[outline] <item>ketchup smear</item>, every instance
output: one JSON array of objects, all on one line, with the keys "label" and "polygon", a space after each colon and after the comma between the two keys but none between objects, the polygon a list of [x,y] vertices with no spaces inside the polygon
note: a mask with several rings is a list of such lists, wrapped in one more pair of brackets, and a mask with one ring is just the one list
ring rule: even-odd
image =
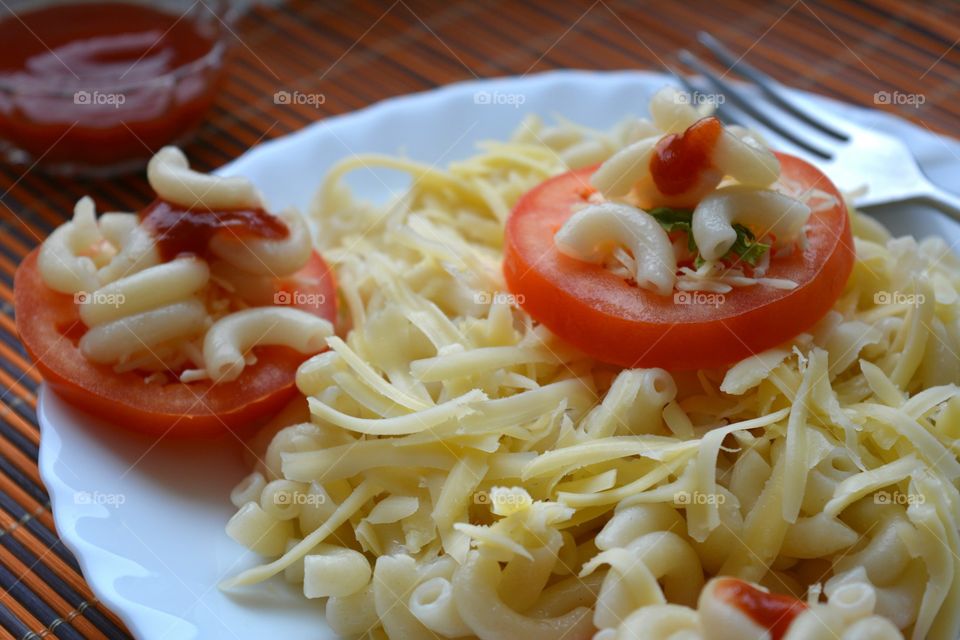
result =
[{"label": "ketchup smear", "polygon": [[[140,4],[117,2],[85,2],[44,7],[0,18],[0,40],[5,54],[0,58],[0,135],[33,157],[49,163],[106,166],[149,157],[150,153],[197,125],[213,101],[221,70],[220,58],[184,67],[211,54],[217,39],[215,18],[203,25],[197,17],[184,17]],[[166,75],[178,69],[177,76]]]},{"label": "ketchup smear", "polygon": [[686,192],[696,184],[702,172],[712,168],[711,154],[723,129],[720,121],[714,117],[706,117],[691,125],[683,134],[673,134],[666,136],[658,142],[650,161],[650,173],[657,188],[663,195],[678,195]]},{"label": "ketchup smear", "polygon": [[779,640],[784,637],[793,620],[808,607],[805,603],[791,596],[764,592],[743,581],[735,579],[725,579],[716,584],[716,593],[723,600],[732,604],[748,616],[760,626],[770,631],[772,640]]},{"label": "ketchup smear", "polygon": [[162,200],[156,200],[145,208],[140,215],[142,223],[151,231],[162,259],[167,262],[182,254],[205,255],[210,240],[215,233],[224,228],[231,229],[239,237],[253,237],[269,239],[281,239],[289,236],[289,230],[282,220],[259,208],[228,210],[187,209]]}]

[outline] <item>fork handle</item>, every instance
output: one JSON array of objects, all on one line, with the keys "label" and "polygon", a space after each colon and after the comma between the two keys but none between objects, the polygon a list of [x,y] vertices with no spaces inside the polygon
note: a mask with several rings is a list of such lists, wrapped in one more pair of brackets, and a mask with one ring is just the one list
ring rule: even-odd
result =
[{"label": "fork handle", "polygon": [[861,210],[868,210],[875,207],[893,204],[922,204],[932,207],[949,216],[955,221],[960,222],[960,197],[928,182],[916,191],[906,193],[899,197],[867,203],[858,203],[857,208]]},{"label": "fork handle", "polygon": [[933,207],[948,215],[956,221],[960,222],[960,196],[942,189],[930,183],[928,188],[917,196],[915,200]]}]

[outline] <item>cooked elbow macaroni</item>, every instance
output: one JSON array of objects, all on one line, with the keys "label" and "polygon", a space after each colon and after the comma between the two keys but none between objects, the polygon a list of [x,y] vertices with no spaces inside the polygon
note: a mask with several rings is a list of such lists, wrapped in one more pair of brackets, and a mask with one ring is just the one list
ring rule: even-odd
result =
[{"label": "cooked elbow macaroni", "polygon": [[579,260],[600,264],[608,262],[619,244],[629,249],[634,257],[635,266],[631,275],[640,287],[665,295],[672,293],[676,279],[676,259],[669,238],[661,226],[648,214],[627,205],[612,203],[590,205],[574,214],[554,237],[559,252]]},{"label": "cooked elbow macaroni", "polygon": [[[97,218],[91,198],[83,198],[76,206],[73,219],[57,228],[41,246],[37,265],[45,284],[55,291],[75,295],[81,321],[88,329],[78,342],[81,353],[92,362],[113,366],[117,371],[140,370],[158,373],[179,370],[182,382],[211,379],[217,382],[236,379],[250,360],[250,350],[257,345],[283,345],[308,354],[322,350],[333,332],[331,323],[294,307],[274,307],[275,278],[294,274],[310,260],[312,245],[307,225],[294,210],[280,216],[290,231],[283,240],[241,239],[231,233],[215,233],[209,248],[214,260],[210,265],[205,256],[181,256],[163,263],[153,234],[134,214],[107,213]],[[159,197],[180,206],[211,210],[262,206],[260,198],[250,181],[240,177],[224,178],[193,172],[181,150],[168,146],[157,153],[148,165],[148,179]]]},{"label": "cooked elbow macaroni", "polygon": [[312,251],[312,245],[309,229],[299,213],[294,210],[287,210],[279,216],[284,222],[290,235],[281,240],[253,238],[243,238],[227,233],[217,234],[211,239],[210,248],[211,253],[244,274],[275,277],[293,273],[302,267],[308,260]]},{"label": "cooked elbow macaroni", "polygon": [[62,293],[74,293],[93,290],[98,287],[97,265],[93,257],[83,254],[84,249],[101,242],[102,236],[97,224],[93,201],[88,197],[84,197],[77,203],[72,220],[56,228],[41,246],[38,258],[38,264],[43,274],[45,283],[52,289]]},{"label": "cooked elbow macaroni", "polygon": [[[677,289],[728,292],[732,286],[756,285],[789,288],[793,283],[762,278],[762,267],[749,277],[736,266],[714,272],[737,239],[735,224],[745,225],[759,238],[774,237],[778,248],[789,247],[801,240],[811,209],[805,202],[770,188],[780,177],[779,160],[752,134],[736,127],[722,128],[710,155],[710,167],[695,175],[694,184],[681,194],[661,194],[652,176],[650,166],[658,145],[668,136],[682,133],[710,112],[708,108],[693,108],[686,96],[669,86],[655,94],[650,103],[652,123],[643,129],[647,137],[631,142],[603,162],[590,178],[603,203],[594,203],[575,213],[554,236],[559,252],[583,261],[609,265],[614,272],[635,282],[637,286],[665,296]],[[665,206],[687,206],[694,201],[691,233],[706,268],[681,270],[682,279],[678,279],[677,264],[690,253],[685,242],[679,248],[666,243],[662,228],[642,210]],[[656,265],[657,277],[648,276],[650,264]]]},{"label": "cooked elbow macaroni", "polygon": [[[293,405],[265,434],[272,439],[232,498],[239,509],[227,532],[268,560],[226,581],[225,587],[255,584],[281,573],[311,597],[327,594],[326,620],[337,635],[399,638],[765,640],[771,633],[716,588],[725,575],[803,601],[786,640],[955,639],[960,631],[960,562],[958,558],[960,378],[955,355],[960,349],[960,263],[941,240],[892,239],[877,223],[853,213],[858,260],[843,297],[812,332],[723,370],[673,373],[660,369],[617,370],[571,351],[505,298],[499,255],[503,221],[520,194],[579,159],[577,148],[608,154],[667,129],[665,100],[650,123],[632,123],[607,134],[528,120],[514,138],[444,170],[378,157],[354,158],[335,168],[316,198],[313,214],[337,272],[352,330],[302,366],[296,383],[309,402]],[[402,202],[385,210],[354,200],[338,180],[348,169],[378,164],[408,170],[419,178]],[[701,217],[710,234],[752,214],[734,198]],[[574,249],[594,260],[608,249],[609,236],[590,227],[589,241]],[[802,211],[781,220],[759,219],[785,235],[801,226]],[[330,578],[333,557],[342,558],[344,585]],[[749,198],[778,199],[752,187]]]},{"label": "cooked elbow macaroni", "polygon": [[191,170],[185,154],[176,147],[169,146],[163,148],[154,155],[148,163],[147,172],[148,181],[159,198],[186,208],[229,209],[251,208],[261,206],[261,198],[250,181],[241,177],[223,177],[205,174]]},{"label": "cooked elbow macaroni", "polygon": [[245,366],[245,354],[256,345],[285,345],[303,353],[313,353],[323,350],[326,338],[332,336],[333,328],[330,322],[298,309],[278,307],[246,309],[229,314],[217,321],[207,330],[203,343],[203,355],[208,374],[216,381],[229,381],[237,378]]},{"label": "cooked elbow macaroni", "polygon": [[775,246],[786,248],[797,241],[810,214],[810,206],[774,190],[760,190],[738,186],[732,186],[718,190],[704,198],[697,206],[692,215],[692,232],[703,259],[712,262],[720,260],[729,250],[736,240],[737,234],[733,225],[740,223],[756,229],[759,237],[771,235],[775,238]]}]

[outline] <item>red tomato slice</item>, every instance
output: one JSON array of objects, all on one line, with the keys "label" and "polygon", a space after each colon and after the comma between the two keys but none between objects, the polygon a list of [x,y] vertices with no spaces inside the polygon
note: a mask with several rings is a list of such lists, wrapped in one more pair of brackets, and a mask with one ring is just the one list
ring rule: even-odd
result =
[{"label": "red tomato slice", "polygon": [[589,179],[596,167],[570,172],[548,180],[521,197],[506,224],[503,272],[509,288],[532,317],[568,342],[597,359],[625,367],[661,367],[675,371],[724,366],[774,346],[812,327],[832,306],[842,292],[851,271],[855,257],[848,213],[838,190],[821,171],[799,158],[779,153],[784,183],[800,191],[815,188],[836,198],[837,205],[811,214],[808,226],[806,247],[772,260],[766,277],[792,279],[799,287],[788,291],[759,285],[734,289],[721,297],[698,294],[665,297],[631,285],[599,265],[592,265],[560,254],[554,244],[554,234],[572,214],[572,205],[585,201],[590,192]]},{"label": "red tomato slice", "polygon": [[[179,382],[162,385],[145,384],[142,374],[136,372],[116,373],[111,367],[92,363],[80,353],[78,342],[85,330],[72,296],[53,291],[44,284],[37,267],[38,248],[23,260],[16,273],[14,290],[17,328],[22,342],[48,385],[69,402],[120,427],[157,435],[210,436],[251,426],[280,409],[296,395],[295,374],[305,355],[285,347],[256,347],[257,364],[246,367],[237,380],[214,385],[207,381],[185,384]],[[291,278],[296,281],[300,293],[316,303],[304,308],[332,322],[336,321],[336,290],[333,274],[319,255],[314,254],[306,266]]]}]

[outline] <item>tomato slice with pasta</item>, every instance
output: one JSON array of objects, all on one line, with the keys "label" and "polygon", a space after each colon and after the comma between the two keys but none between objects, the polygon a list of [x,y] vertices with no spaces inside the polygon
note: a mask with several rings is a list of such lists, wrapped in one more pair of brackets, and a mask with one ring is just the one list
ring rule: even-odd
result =
[{"label": "tomato slice with pasta", "polygon": [[[38,248],[23,260],[15,275],[15,303],[17,327],[21,340],[48,385],[69,402],[118,426],[147,433],[192,436],[209,436],[254,425],[278,410],[296,395],[295,378],[296,370],[306,356],[288,347],[264,346],[255,348],[256,363],[246,367],[236,380],[214,384],[208,380],[189,383],[147,384],[141,371],[116,373],[112,367],[91,362],[79,351],[78,342],[85,330],[72,295],[59,293],[46,286],[37,267]],[[277,283],[278,296],[295,288],[299,297],[286,302],[334,322],[336,318],[336,291],[333,274],[320,256],[315,253],[301,270]]]},{"label": "tomato slice with pasta", "polygon": [[840,193],[824,174],[804,160],[779,153],[782,185],[794,196],[813,189],[833,198],[833,202],[815,209],[808,222],[804,247],[797,247],[788,255],[773,256],[764,277],[791,280],[798,286],[791,290],[779,289],[760,284],[736,288],[725,294],[682,292],[671,297],[638,288],[602,266],[586,263],[561,254],[554,245],[554,235],[572,214],[576,204],[585,202],[590,194],[589,179],[596,167],[569,172],[543,182],[520,199],[506,225],[503,269],[508,286],[527,312],[563,339],[599,360],[626,367],[663,367],[674,371],[724,366],[774,346],[812,327],[832,306],[842,292],[855,260],[849,216]]}]

